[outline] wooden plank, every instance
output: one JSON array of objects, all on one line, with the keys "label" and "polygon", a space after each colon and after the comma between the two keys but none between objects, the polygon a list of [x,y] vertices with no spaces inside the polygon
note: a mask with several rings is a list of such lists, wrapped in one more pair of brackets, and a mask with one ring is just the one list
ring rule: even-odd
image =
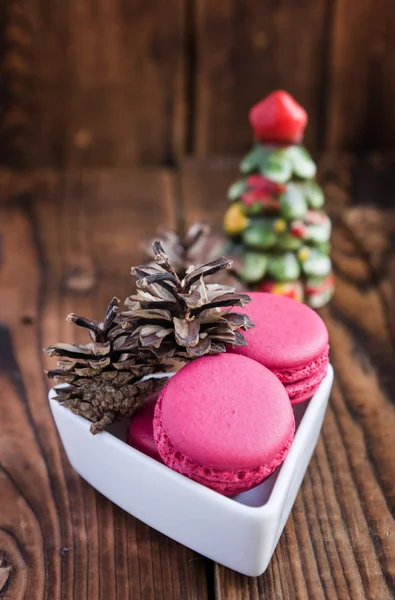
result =
[{"label": "wooden plank", "polygon": [[42,347],[59,340],[83,339],[64,320],[71,310],[98,318],[113,294],[123,298],[131,291],[130,265],[140,260],[138,246],[142,237],[152,235],[155,225],[161,223],[174,224],[174,178],[166,171],[148,170],[141,172],[120,171],[108,172],[101,171],[60,173],[46,172],[26,174],[16,196],[3,203],[7,224],[4,234],[4,262],[0,270],[0,403],[3,409],[0,427],[0,582],[8,600],[27,598],[31,600],[109,600],[170,598],[177,600],[206,598],[205,560],[139,522],[97,493],[74,472],[64,455],[47,403],[47,382],[43,374],[44,362]]},{"label": "wooden plank", "polygon": [[395,64],[395,43],[393,32],[395,25],[395,4],[390,0],[362,0],[356,4],[345,0],[341,0],[333,4],[333,22],[328,63],[328,101],[326,139],[326,147],[333,149],[345,149],[355,151],[363,149],[384,148],[392,149],[395,127],[391,114],[395,99],[395,87],[393,75]]},{"label": "wooden plank", "polygon": [[0,105],[0,131],[1,135],[0,156],[0,165],[11,165],[18,167],[25,165],[29,149],[29,144],[32,140],[30,127],[32,123],[32,95],[31,62],[32,61],[30,11],[25,1],[13,2],[6,0],[0,5],[0,70],[1,82]]},{"label": "wooden plank", "polygon": [[1,128],[7,133],[7,151],[3,157],[3,164],[28,166],[101,165],[129,166],[137,163],[154,164],[171,162],[184,147],[185,127],[184,108],[184,4],[182,0],[133,2],[106,0],[82,3],[77,0],[50,2],[5,0],[3,20],[4,56],[2,67],[8,98]]},{"label": "wooden plank", "polygon": [[278,88],[288,90],[309,112],[310,120],[306,135],[306,143],[313,150],[317,147],[321,124],[321,112],[323,108],[323,63],[326,46],[326,0],[304,0],[300,2],[222,2],[213,3],[206,0],[199,0],[196,4],[196,70],[195,93],[194,153],[201,157],[206,155],[240,153],[252,144],[252,135],[248,122],[248,112],[251,106],[272,90]]},{"label": "wooden plank", "polygon": [[[347,158],[340,161],[324,160],[319,171],[328,197],[328,204],[334,223],[333,256],[337,279],[336,299],[323,312],[331,336],[332,356],[336,377],[332,397],[318,445],[292,512],[268,570],[261,578],[249,579],[220,566],[215,567],[216,597],[220,600],[254,600],[269,599],[295,600],[335,598],[356,600],[362,598],[391,598],[395,585],[395,524],[392,516],[395,501],[393,432],[395,424],[395,412],[392,400],[395,390],[393,367],[395,356],[393,337],[388,326],[388,317],[380,286],[369,262],[369,251],[359,243],[366,232],[355,218],[350,226],[349,220],[355,212],[359,197],[353,199],[355,163]],[[219,224],[226,205],[225,190],[235,174],[236,164],[228,161],[203,162],[190,160],[184,163],[181,181],[181,189],[187,221],[204,216]],[[380,229],[384,248],[392,244],[395,221],[393,213],[382,209],[381,223],[391,221],[391,225]],[[379,189],[380,171],[375,171],[375,180],[370,177],[370,202],[374,201]],[[393,304],[395,296],[387,296],[387,302]],[[393,169],[389,171],[393,188]],[[381,235],[376,228],[375,237]],[[394,274],[387,272],[386,279]]]},{"label": "wooden plank", "polygon": [[227,192],[229,186],[238,176],[238,160],[233,158],[210,157],[212,158],[200,159],[188,158],[183,160],[180,167],[180,193],[182,208],[182,214],[186,225],[190,225],[194,222],[203,219],[208,220],[216,231],[221,230],[222,219],[228,205]]}]

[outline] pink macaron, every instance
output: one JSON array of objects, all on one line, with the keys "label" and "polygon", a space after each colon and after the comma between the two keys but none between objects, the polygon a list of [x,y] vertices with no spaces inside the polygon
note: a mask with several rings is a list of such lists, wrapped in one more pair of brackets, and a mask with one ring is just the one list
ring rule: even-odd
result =
[{"label": "pink macaron", "polygon": [[153,426],[156,445],[164,463],[174,470],[224,495],[231,496],[255,487],[269,476],[284,460],[293,439],[295,427],[293,411],[284,387],[272,373],[257,362],[245,357],[227,353],[213,356],[206,356],[191,362],[170,379],[161,393],[156,406]]},{"label": "pink macaron", "polygon": [[155,408],[159,395],[159,391],[145,400],[143,405],[134,415],[130,422],[127,438],[127,443],[141,452],[161,462],[162,460],[156,446],[153,435],[153,421]]},{"label": "pink macaron", "polygon": [[234,308],[235,312],[246,312],[256,326],[245,333],[247,345],[242,347],[229,348],[229,352],[248,357],[263,365],[273,372],[285,386],[292,404],[297,404],[312,397],[327,372],[329,360],[329,349],[327,328],[317,313],[307,306],[289,298],[273,294],[255,292],[249,294],[253,302],[242,308]]}]

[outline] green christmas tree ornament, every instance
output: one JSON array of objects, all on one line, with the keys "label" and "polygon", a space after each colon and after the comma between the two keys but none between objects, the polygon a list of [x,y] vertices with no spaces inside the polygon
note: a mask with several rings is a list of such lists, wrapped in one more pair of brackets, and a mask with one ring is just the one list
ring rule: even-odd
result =
[{"label": "green christmas tree ornament", "polygon": [[309,153],[301,144],[307,121],[307,112],[285,91],[275,91],[252,108],[249,116],[255,139],[255,144],[240,163],[241,177],[229,187],[228,194],[230,205],[224,217],[224,229],[231,243],[242,255],[241,279],[252,289],[285,295],[304,302],[315,308],[321,307],[331,299],[334,289],[334,281],[329,253],[330,249],[331,223],[323,209],[325,198],[322,190],[316,181],[316,165]]}]

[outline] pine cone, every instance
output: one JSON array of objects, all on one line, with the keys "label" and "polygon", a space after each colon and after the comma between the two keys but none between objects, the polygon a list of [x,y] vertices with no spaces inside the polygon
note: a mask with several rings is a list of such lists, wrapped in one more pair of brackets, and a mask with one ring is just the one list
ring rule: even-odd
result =
[{"label": "pine cone", "polygon": [[221,254],[223,245],[226,242],[218,236],[212,236],[210,226],[204,222],[195,222],[188,230],[184,238],[176,231],[169,228],[161,227],[158,231],[158,235],[155,239],[147,241],[142,244],[142,249],[147,256],[153,259],[152,248],[154,241],[159,240],[163,247],[174,269],[181,278],[188,267],[194,264],[201,264],[217,258]]},{"label": "pine cone", "polygon": [[47,376],[54,379],[59,384],[68,384],[64,387],[56,387],[56,399],[73,412],[84,417],[93,422],[90,429],[93,434],[99,433],[118,418],[129,417],[141,406],[145,398],[163,385],[163,380],[155,378],[141,381],[143,376],[152,374],[163,369],[152,354],[127,347],[125,333],[119,322],[119,299],[113,298],[109,305],[103,322],[90,321],[71,313],[67,318],[69,322],[88,329],[91,343],[85,345],[60,343],[46,348],[45,352],[50,356],[59,357],[57,369],[48,371]]},{"label": "pine cone", "polygon": [[247,344],[241,330],[247,330],[253,325],[246,315],[231,312],[233,306],[243,306],[251,301],[248,295],[236,294],[234,288],[213,283],[205,283],[204,278],[230,268],[232,264],[231,260],[223,258],[198,267],[190,266],[182,279],[178,276],[160,242],[154,242],[153,247],[156,266],[146,265],[132,269],[132,274],[138,277],[137,284],[137,294],[126,299],[126,305],[129,310],[122,314],[124,321],[122,325],[129,334],[128,345],[137,349],[149,350],[157,357],[163,359],[179,358],[185,360],[190,360],[206,354],[214,354],[226,351],[226,345],[240,346]]},{"label": "pine cone", "polygon": [[[227,243],[226,239],[221,235],[212,234],[210,225],[203,221],[199,221],[191,225],[184,238],[177,232],[171,229],[162,227],[158,232],[159,235],[153,240],[145,241],[142,245],[142,250],[148,258],[154,259],[152,249],[154,241],[159,240],[172,266],[181,280],[187,269],[193,265],[208,263],[216,259],[221,256]],[[234,287],[239,291],[244,291],[245,287],[241,282],[237,274],[237,268],[220,272],[219,274],[218,283]]]}]

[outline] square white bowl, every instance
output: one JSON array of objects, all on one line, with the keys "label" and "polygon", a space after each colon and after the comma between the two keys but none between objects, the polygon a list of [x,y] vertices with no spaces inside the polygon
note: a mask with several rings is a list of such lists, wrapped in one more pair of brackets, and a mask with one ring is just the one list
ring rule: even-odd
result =
[{"label": "square white bowl", "polygon": [[106,497],[132,515],[176,541],[217,562],[248,576],[258,576],[266,570],[291,510],[319,436],[333,381],[333,368],[329,366],[328,374],[311,400],[295,407],[296,434],[285,461],[270,478],[254,489],[231,498],[225,497],[177,473],[124,443],[128,422],[124,421],[95,436],[89,432],[90,422],[68,410],[53,399],[53,390],[49,393],[50,406],[69,461],[81,476]]}]

